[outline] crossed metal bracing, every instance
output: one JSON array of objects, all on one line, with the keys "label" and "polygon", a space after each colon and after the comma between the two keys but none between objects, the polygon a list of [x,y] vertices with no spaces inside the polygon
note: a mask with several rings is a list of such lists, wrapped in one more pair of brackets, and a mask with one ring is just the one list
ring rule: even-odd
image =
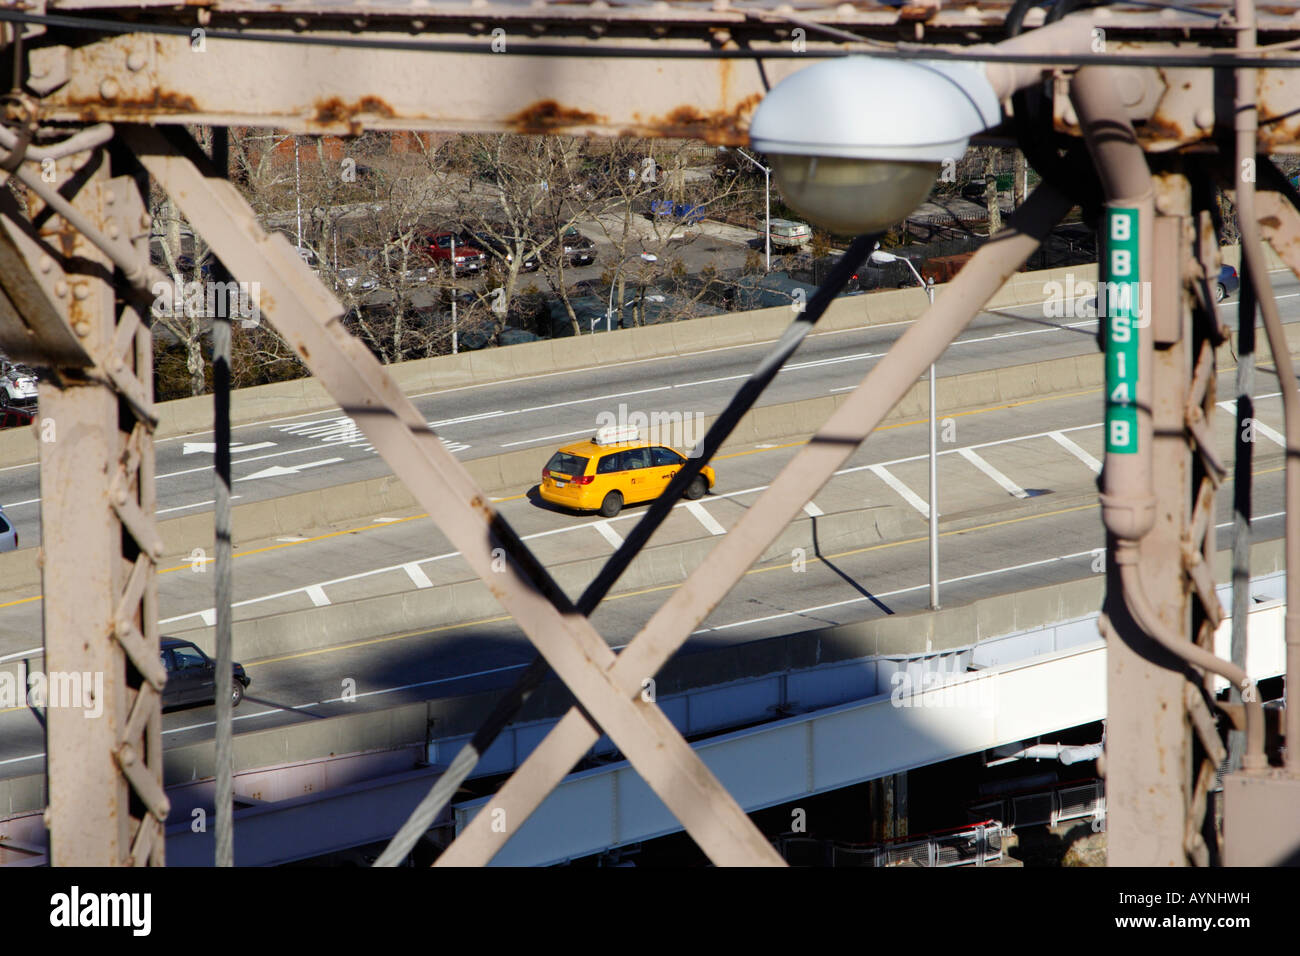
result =
[{"label": "crossed metal bracing", "polygon": [[[681,491],[795,349],[873,242],[862,236],[711,429],[703,446],[576,604],[569,599],[441,443],[371,353],[342,329],[342,310],[281,235],[267,235],[244,200],[175,123],[264,124],[322,131],[341,128],[511,128],[526,131],[652,132],[744,142],[744,120],[765,77],[703,59],[682,74],[712,80],[692,90],[678,77],[642,90],[652,105],[641,110],[625,96],[644,59],[613,83],[583,83],[586,111],[512,112],[522,96],[576,86],[578,52],[521,94],[509,83],[537,67],[527,56],[490,66],[511,92],[470,103],[478,115],[430,107],[426,80],[397,79],[405,106],[348,98],[353,107],[312,110],[304,86],[327,72],[356,92],[369,88],[326,58],[286,59],[290,70],[309,65],[289,84],[266,83],[249,61],[258,44],[230,39],[221,83],[196,59],[182,82],[175,34],[134,34],[71,44],[53,28],[26,38],[38,94],[0,145],[36,200],[26,211],[0,191],[0,347],[55,371],[42,390],[42,454],[45,620],[48,667],[107,672],[105,722],[70,729],[51,708],[49,734],[51,858],[53,863],[163,863],[161,766],[154,561],[161,549],[153,523],[151,352],[138,294],[150,284],[142,187],[146,174],[165,190],[235,278],[260,283],[259,306],[536,645],[540,656],[431,793],[379,862],[399,863],[542,674],[552,668],[576,695],[575,705],[438,861],[440,865],[485,864],[604,732],[716,864],[780,864],[772,847],[642,689],[786,526],[1076,203],[1047,179],[796,455],[715,549],[616,656],[588,617]],[[1195,728],[1205,756],[1200,765],[1176,767],[1167,795],[1176,854],[1161,844],[1149,856],[1203,862],[1217,857],[1203,837],[1208,768],[1223,751],[1198,676],[1229,671],[1181,646],[1156,667],[1149,659],[1171,632],[1193,649],[1221,616],[1205,560],[1213,553],[1212,497],[1224,470],[1206,435],[1214,405],[1212,341],[1221,333],[1208,283],[1217,268],[1217,245],[1205,206],[1188,192],[1207,175],[1173,159],[1161,169],[1151,193],[1157,328],[1170,337],[1153,363],[1156,397],[1148,411],[1162,434],[1152,461],[1180,477],[1155,490],[1167,523],[1136,546],[1158,609],[1132,604],[1121,547],[1114,546],[1107,617],[1116,657],[1165,704],[1160,743],[1190,752],[1188,728]],[[1228,116],[1209,82],[1178,86],[1179,72],[1117,67],[1120,113],[1100,116],[1133,149],[1213,148]],[[842,22],[882,37],[916,22],[993,37],[1000,23],[951,5],[908,19],[896,9],[863,5],[860,18],[837,7]],[[652,8],[669,26],[710,31],[778,14],[772,10],[679,4]],[[1282,83],[1262,82],[1260,147],[1293,146],[1290,71],[1277,70]],[[1300,217],[1281,193],[1261,191],[1258,217],[1289,264],[1300,265]],[[1137,782],[1127,791],[1111,782],[1112,833],[1151,823]],[[1052,108],[1057,129],[1096,139],[1084,100],[1074,103],[1062,79]],[[602,11],[634,40],[655,34],[643,4]],[[1120,28],[1164,40],[1172,18],[1145,11],[1114,16]],[[40,122],[106,119],[57,146],[41,145]],[[699,96],[716,110],[670,121],[656,110],[680,95]],[[372,57],[383,80],[388,59],[441,57],[458,68],[484,55],[403,51]],[[251,4],[217,3],[209,13],[228,19],[289,16]],[[1119,747],[1109,764],[1145,783],[1144,751]],[[1249,730],[1260,730],[1249,702],[1231,715]],[[585,29],[601,19],[593,9],[566,6]],[[47,157],[58,164],[57,193],[39,173]],[[262,84],[250,100],[231,79],[244,75]],[[1273,341],[1273,322],[1266,323],[1286,388],[1295,381]],[[771,80],[808,62],[768,63]],[[521,9],[486,6],[484,25]],[[437,23],[450,35],[466,28],[450,13]],[[1151,701],[1131,692],[1129,718]],[[1260,17],[1281,31],[1281,8]],[[1110,742],[1125,739],[1113,711]],[[131,121],[172,123],[167,133]],[[65,9],[109,9],[91,0]]]}]

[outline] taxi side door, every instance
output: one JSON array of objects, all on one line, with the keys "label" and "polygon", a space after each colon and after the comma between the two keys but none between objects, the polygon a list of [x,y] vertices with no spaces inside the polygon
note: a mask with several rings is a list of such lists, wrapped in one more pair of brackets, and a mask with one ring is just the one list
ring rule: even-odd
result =
[{"label": "taxi side door", "polygon": [[650,449],[653,463],[651,470],[653,474],[654,493],[651,497],[657,497],[665,491],[673,478],[684,464],[685,459],[673,450],[662,446],[657,446]]},{"label": "taxi side door", "polygon": [[660,490],[657,486],[651,448],[642,447],[625,450],[622,454],[621,463],[626,472],[626,489],[624,493],[625,501],[629,503],[647,501],[657,496]]}]

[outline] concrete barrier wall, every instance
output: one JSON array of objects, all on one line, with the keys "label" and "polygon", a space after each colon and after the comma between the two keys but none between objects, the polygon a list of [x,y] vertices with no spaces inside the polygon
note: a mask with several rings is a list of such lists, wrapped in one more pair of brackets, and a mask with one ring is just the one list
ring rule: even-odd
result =
[{"label": "concrete barrier wall", "polygon": [[[732,647],[676,655],[656,677],[656,694],[664,696],[753,677],[868,656],[936,652],[1041,626],[1083,617],[1099,609],[1105,587],[1102,574],[1084,579],[982,599],[968,606],[899,616],[781,636]],[[471,695],[444,698],[239,734],[234,739],[234,768],[238,772],[367,751],[392,750],[427,741],[431,737],[444,738],[473,733],[497,704],[499,689]],[[213,776],[213,743],[207,742],[166,749],[163,775],[168,786]],[[0,819],[41,809],[47,803],[43,773],[0,780]],[[552,679],[543,682],[526,702],[515,722],[520,723],[561,716],[572,703],[572,696],[562,682]],[[1282,541],[1267,541],[1252,547],[1251,575],[1267,575],[1285,567]],[[1228,577],[1230,552],[1220,550],[1215,561],[1216,581]]]}]

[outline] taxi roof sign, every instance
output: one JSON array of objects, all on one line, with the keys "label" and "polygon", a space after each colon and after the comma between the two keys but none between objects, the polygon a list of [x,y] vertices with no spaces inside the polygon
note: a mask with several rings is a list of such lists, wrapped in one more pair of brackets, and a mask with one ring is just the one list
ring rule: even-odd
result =
[{"label": "taxi roof sign", "polygon": [[593,440],[596,445],[609,445],[640,441],[639,429],[635,426],[625,425],[623,426],[606,426],[598,429]]}]

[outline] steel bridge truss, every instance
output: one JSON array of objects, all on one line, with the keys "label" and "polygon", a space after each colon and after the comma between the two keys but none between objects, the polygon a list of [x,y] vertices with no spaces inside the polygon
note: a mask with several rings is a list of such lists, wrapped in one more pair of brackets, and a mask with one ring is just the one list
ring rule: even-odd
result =
[{"label": "steel bridge truss", "polygon": [[[50,860],[56,865],[163,864],[163,796],[155,562],[163,548],[154,521],[150,285],[146,196],[150,179],[166,192],[236,280],[258,283],[260,308],[537,647],[540,656],[398,834],[379,863],[400,863],[548,668],[574,693],[577,703],[438,860],[438,865],[485,865],[604,732],[715,864],[781,865],[779,855],[642,689],[773,541],[1078,201],[1071,186],[1048,177],[907,331],[619,655],[613,652],[588,618],[677,498],[810,330],[874,240],[862,236],[713,426],[702,447],[577,603],[569,599],[367,349],[342,328],[343,311],[282,235],[264,233],[249,205],[182,128],[186,122],[356,134],[362,128],[668,135],[744,144],[747,117],[768,84],[814,60],[845,52],[845,29],[867,38],[851,49],[874,53],[886,41],[990,41],[1002,37],[1001,10],[925,4],[795,12],[714,4],[446,8],[427,16],[374,4],[286,13],[251,2],[219,2],[197,11],[160,6],[149,24],[87,33],[84,17],[102,17],[112,2],[84,0],[0,11],[20,88],[9,99],[0,138],[0,165],[26,188],[0,191],[0,349],[48,370],[39,394],[46,666],[106,674],[104,721],[48,715]],[[1300,398],[1258,244],[1262,236],[1300,274],[1300,214],[1287,184],[1271,174],[1266,154],[1294,148],[1300,91],[1289,68],[1248,69],[1233,98],[1206,65],[1148,65],[1142,57],[1202,54],[1236,30],[1238,54],[1260,59],[1257,35],[1283,40],[1295,21],[1278,7],[1250,23],[1118,7],[1072,16],[1078,26],[1109,31],[1112,57],[1007,67],[1047,75],[1055,133],[1089,148],[1106,209],[1135,209],[1153,308],[1138,333],[1140,455],[1108,458],[1103,476],[1110,557],[1103,629],[1110,642],[1110,719],[1106,759],[1111,863],[1179,864],[1233,861],[1206,822],[1208,789],[1225,749],[1215,715],[1246,732],[1244,790],[1226,834],[1248,833],[1270,782],[1294,788],[1300,769],[1294,746],[1284,767],[1269,765],[1258,701],[1244,672],[1205,649],[1222,614],[1211,577],[1214,493],[1227,472],[1210,440],[1216,344],[1225,336],[1210,289],[1219,264],[1213,204],[1216,180],[1243,210],[1244,276],[1260,306],[1287,408],[1287,552],[1300,568]],[[1300,679],[1300,604],[1288,602],[1288,678]],[[1208,691],[1214,673],[1246,691],[1240,705],[1219,705]],[[1241,159],[1260,165],[1259,183],[1243,177]]]}]

